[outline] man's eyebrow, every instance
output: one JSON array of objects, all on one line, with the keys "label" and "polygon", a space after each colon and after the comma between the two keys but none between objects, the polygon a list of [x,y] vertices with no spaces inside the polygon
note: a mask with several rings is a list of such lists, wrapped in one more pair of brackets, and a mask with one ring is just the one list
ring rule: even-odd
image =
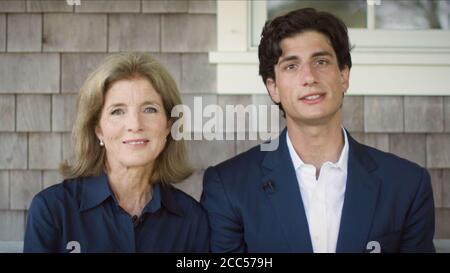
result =
[{"label": "man's eyebrow", "polygon": [[283,57],[279,60],[278,64],[282,64],[281,63],[290,61],[295,60],[299,60],[299,57],[298,57],[294,55],[290,55],[292,56]]},{"label": "man's eyebrow", "polygon": [[327,56],[333,57],[333,54],[331,52],[327,51],[318,51],[320,52],[316,52],[312,54],[312,57]]},{"label": "man's eyebrow", "polygon": [[[280,64],[284,62],[287,62],[295,60],[299,60],[300,59],[299,57],[295,55],[290,55],[292,56],[288,56],[280,58],[279,62],[277,63]],[[331,52],[327,51],[319,51],[314,53],[310,56],[313,57],[328,56],[332,57],[334,56]]]}]

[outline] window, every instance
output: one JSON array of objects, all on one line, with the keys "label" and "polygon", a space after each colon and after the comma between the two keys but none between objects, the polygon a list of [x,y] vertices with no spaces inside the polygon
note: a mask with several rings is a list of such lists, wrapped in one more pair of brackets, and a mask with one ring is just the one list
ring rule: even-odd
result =
[{"label": "window", "polygon": [[450,0],[358,0],[282,1],[278,0],[254,1],[218,1],[218,52],[210,52],[210,63],[217,63],[218,77],[218,93],[266,93],[266,89],[258,75],[258,67],[257,48],[262,28],[267,18],[272,18],[293,9],[307,6],[332,12],[344,20],[349,27],[350,40],[354,48],[352,52],[353,66],[351,76],[349,95],[450,95],[450,33],[449,27],[450,13]]},{"label": "window", "polygon": [[[251,2],[251,21],[252,26],[251,31],[252,35],[251,44],[251,48],[255,49],[259,43],[260,35],[264,22],[291,11],[299,8],[312,7],[318,10],[330,12],[342,19],[354,36],[358,35],[365,30],[381,30],[400,31],[395,34],[414,36],[419,37],[420,33],[414,30],[444,30],[435,32],[434,40],[429,40],[429,46],[437,45],[435,40],[439,40],[442,35],[450,35],[450,0],[314,0],[305,1],[281,0],[267,0],[265,1],[255,1]],[[369,43],[364,42],[364,46],[372,45],[374,46],[383,45],[371,38]],[[406,42],[403,46],[408,47],[406,36],[401,38]],[[355,37],[359,40],[364,40],[369,37]],[[450,43],[442,46],[450,47]],[[394,46],[398,47],[399,43]],[[393,34],[396,32],[389,32]],[[427,36],[428,39],[432,38]]]},{"label": "window", "polygon": [[295,9],[309,7],[335,14],[344,21],[349,28],[367,28],[388,29],[410,30],[425,29],[449,29],[450,4],[450,0],[377,0],[342,0],[298,1],[288,0],[284,1],[276,0],[266,0],[267,12],[267,19],[271,19]]},{"label": "window", "polygon": [[446,0],[414,0],[402,1],[385,0],[374,7],[375,12],[374,21],[374,27],[381,29],[413,30],[424,29],[440,29],[449,30],[450,8],[450,1]]},{"label": "window", "polygon": [[257,46],[259,42],[259,36],[264,22],[268,19],[272,19],[293,10],[301,8],[312,7],[322,11],[326,11],[334,14],[343,20],[346,25],[350,28],[367,28],[367,4],[366,0],[332,0],[310,1],[297,1],[289,0],[285,1],[275,0],[268,0],[266,1],[256,1],[252,2],[252,9],[259,11],[256,13],[252,13],[253,28],[252,29],[252,46]]}]

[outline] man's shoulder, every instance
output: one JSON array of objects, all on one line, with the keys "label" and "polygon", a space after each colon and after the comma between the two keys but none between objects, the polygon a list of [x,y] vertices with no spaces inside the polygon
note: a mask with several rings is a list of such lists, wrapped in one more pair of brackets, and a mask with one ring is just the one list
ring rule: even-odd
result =
[{"label": "man's shoulder", "polygon": [[364,148],[378,164],[390,166],[395,166],[408,169],[418,169],[422,168],[421,166],[416,163],[405,158],[399,156],[395,154],[383,151],[370,146],[367,146],[363,144],[361,144]]},{"label": "man's shoulder", "polygon": [[358,143],[360,145],[360,149],[364,150],[376,164],[376,172],[382,177],[388,177],[393,178],[390,180],[403,181],[409,180],[410,181],[419,180],[426,172],[425,168],[414,162],[407,159],[394,154],[388,152],[382,151],[373,147]]},{"label": "man's shoulder", "polygon": [[254,181],[260,181],[261,177],[263,174],[262,166],[265,156],[268,152],[261,150],[259,145],[250,149],[212,167],[210,167],[205,171],[204,178],[204,182],[203,186],[205,187],[214,181],[220,181],[224,182],[224,186],[234,188],[234,187],[241,188],[254,185]]},{"label": "man's shoulder", "polygon": [[250,168],[258,168],[262,163],[267,152],[265,151],[261,151],[261,147],[262,146],[258,145],[253,147],[248,150],[237,155],[214,166],[215,169],[220,170],[235,170],[233,171],[247,170]]}]

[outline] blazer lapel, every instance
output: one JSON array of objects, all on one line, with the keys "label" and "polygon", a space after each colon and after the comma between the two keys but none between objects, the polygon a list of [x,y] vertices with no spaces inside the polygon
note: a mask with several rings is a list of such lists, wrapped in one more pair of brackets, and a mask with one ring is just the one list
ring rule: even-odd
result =
[{"label": "blazer lapel", "polygon": [[365,252],[366,246],[372,223],[373,216],[375,211],[379,191],[380,183],[379,178],[370,173],[376,168],[376,163],[372,160],[370,156],[364,149],[362,145],[358,143],[347,133],[349,142],[349,149],[348,168],[347,181],[339,233],[336,252]]},{"label": "blazer lapel", "polygon": [[313,250],[306,216],[300,191],[295,172],[286,142],[286,129],[280,134],[279,141],[279,146],[277,150],[268,152],[263,161],[263,170],[262,187],[275,211],[278,221],[282,227],[286,241],[289,245],[292,252],[312,252]]}]

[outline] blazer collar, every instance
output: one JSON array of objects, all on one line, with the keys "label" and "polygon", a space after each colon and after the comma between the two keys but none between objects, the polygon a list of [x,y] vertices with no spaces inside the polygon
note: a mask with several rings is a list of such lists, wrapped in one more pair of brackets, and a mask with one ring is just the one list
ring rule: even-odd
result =
[{"label": "blazer collar", "polygon": [[[347,181],[336,252],[360,252],[365,250],[366,244],[370,229],[378,195],[380,181],[375,175],[371,174],[377,167],[376,163],[367,152],[364,147],[353,139],[346,130],[349,143]],[[261,186],[275,209],[279,222],[283,228],[284,234],[292,252],[313,252],[307,219],[294,167],[290,157],[286,141],[286,127],[279,137],[279,146],[276,150],[267,152],[262,163],[263,169],[263,177],[261,181]]]},{"label": "blazer collar", "polygon": [[286,141],[286,135],[287,129],[284,129],[278,139],[279,143],[278,149],[268,152],[263,161],[263,176],[261,182],[261,186],[263,190],[267,195],[276,212],[277,220],[280,224],[284,232],[285,240],[292,252],[313,252],[309,229],[302,199],[293,164],[290,157]]},{"label": "blazer collar", "polygon": [[347,182],[341,219],[336,252],[362,252],[366,251],[366,245],[371,230],[372,222],[378,198],[381,183],[380,178],[373,173],[377,168],[377,164],[364,147],[356,141],[349,135],[349,156]]}]

